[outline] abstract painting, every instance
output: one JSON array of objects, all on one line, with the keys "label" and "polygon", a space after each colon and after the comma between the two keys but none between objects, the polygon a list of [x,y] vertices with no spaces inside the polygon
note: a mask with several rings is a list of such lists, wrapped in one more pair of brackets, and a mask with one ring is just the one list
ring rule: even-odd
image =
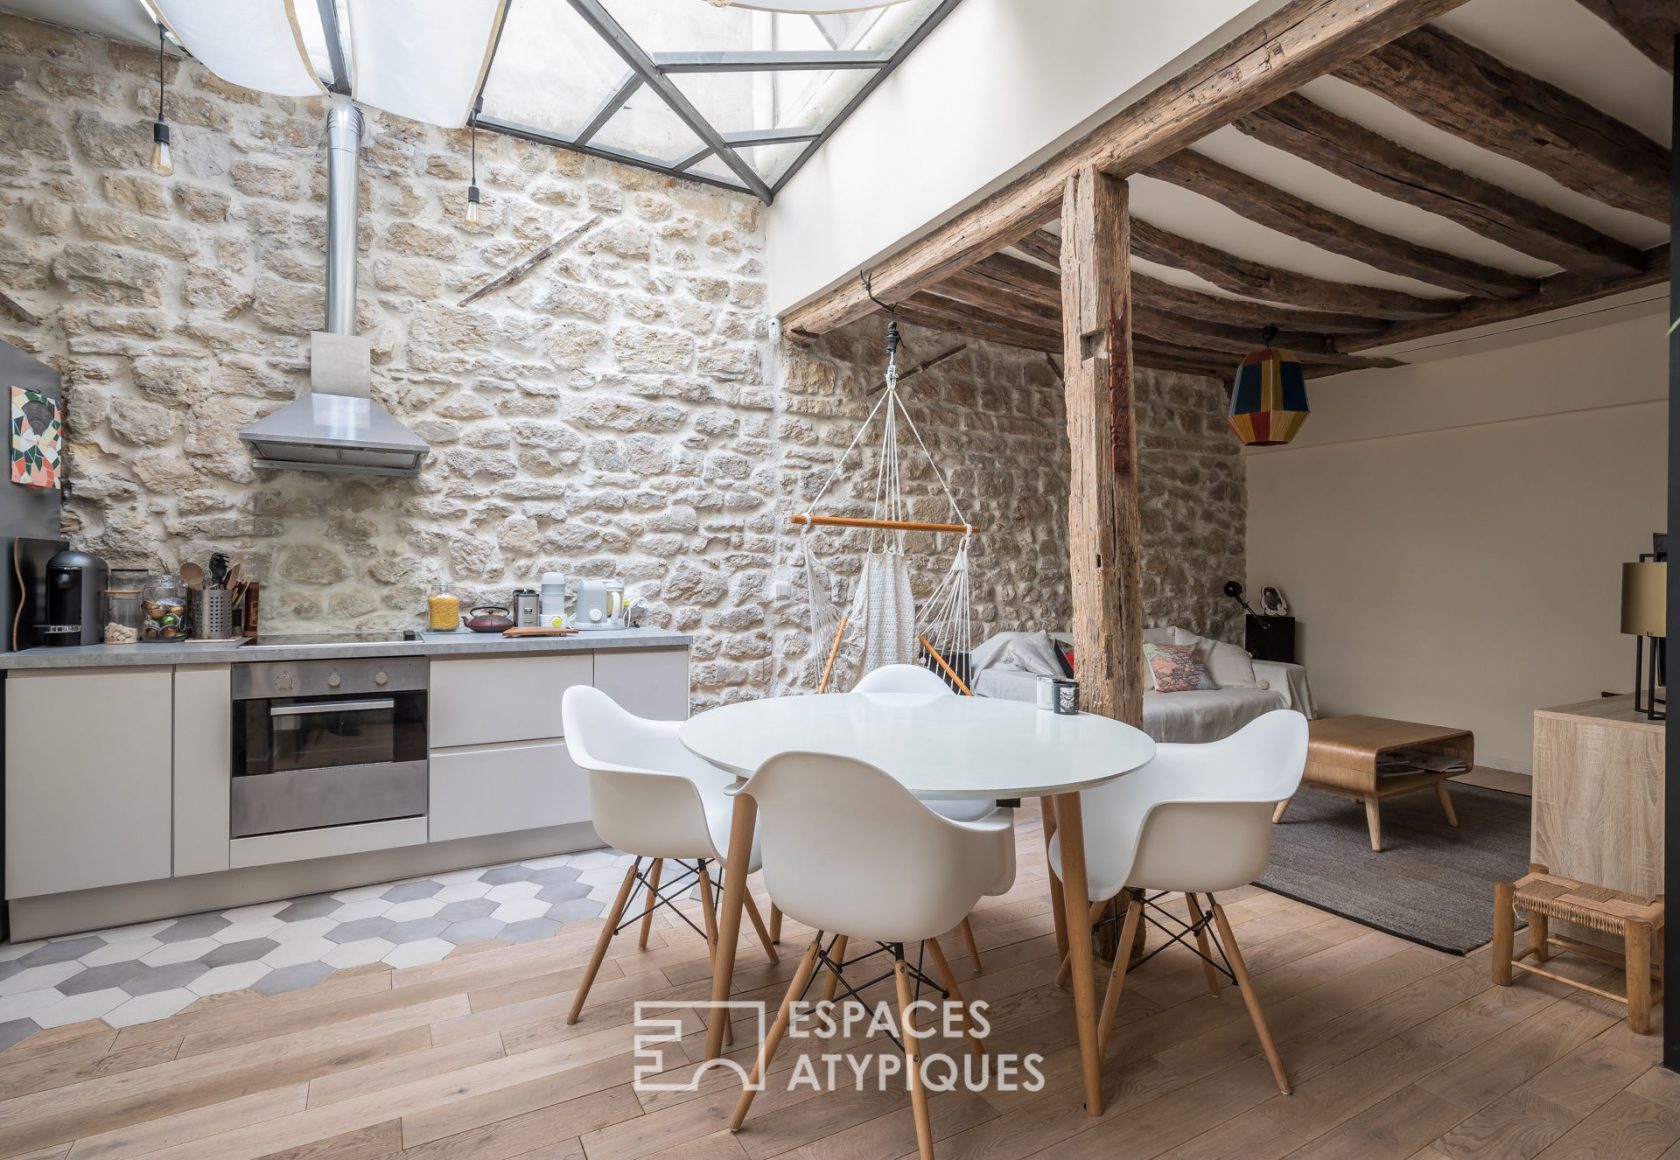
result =
[{"label": "abstract painting", "polygon": [[39,392],[13,385],[11,391],[11,481],[25,486],[54,489],[60,485],[60,467],[62,443],[62,419],[57,402]]}]

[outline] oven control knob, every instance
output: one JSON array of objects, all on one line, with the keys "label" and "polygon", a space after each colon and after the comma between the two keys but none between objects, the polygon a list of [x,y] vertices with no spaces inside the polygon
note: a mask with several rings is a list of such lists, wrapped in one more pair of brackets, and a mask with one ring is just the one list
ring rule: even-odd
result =
[{"label": "oven control knob", "polygon": [[342,683],[340,675],[335,671],[328,676],[327,681],[327,685],[332,688],[338,688]]},{"label": "oven control knob", "polygon": [[389,678],[387,673],[383,670],[377,672],[374,678],[374,683],[378,686],[384,687],[388,682]]},{"label": "oven control knob", "polygon": [[273,683],[277,692],[287,693],[292,691],[295,687],[295,673],[289,668],[278,668],[273,673]]}]

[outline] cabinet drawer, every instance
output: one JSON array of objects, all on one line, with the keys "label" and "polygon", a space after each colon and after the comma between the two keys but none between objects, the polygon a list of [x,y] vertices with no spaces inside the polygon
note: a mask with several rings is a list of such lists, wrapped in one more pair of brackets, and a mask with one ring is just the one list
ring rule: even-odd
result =
[{"label": "cabinet drawer", "polygon": [[659,720],[684,720],[688,718],[690,697],[689,653],[686,648],[601,652],[595,655],[594,684],[627,711],[642,717]]},{"label": "cabinet drawer", "polygon": [[588,775],[571,761],[563,742],[544,742],[481,746],[453,751],[433,751],[430,761],[429,839],[433,842],[561,825],[589,820]]},{"label": "cabinet drawer", "polygon": [[594,658],[589,654],[433,660],[430,672],[430,745],[434,749],[502,742],[557,738],[562,735],[561,702],[566,687],[592,683]]}]

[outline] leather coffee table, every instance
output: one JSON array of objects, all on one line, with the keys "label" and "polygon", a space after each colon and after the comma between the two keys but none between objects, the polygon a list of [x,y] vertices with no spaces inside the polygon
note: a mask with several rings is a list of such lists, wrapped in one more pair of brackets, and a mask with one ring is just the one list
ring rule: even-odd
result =
[{"label": "leather coffee table", "polygon": [[[1474,739],[1471,731],[1367,716],[1351,715],[1314,719],[1309,726],[1309,747],[1302,784],[1358,800],[1364,803],[1372,851],[1381,851],[1380,803],[1383,799],[1430,788],[1434,789],[1449,824],[1455,827],[1459,824],[1445,783],[1455,773],[1428,771],[1406,774],[1379,775],[1377,768],[1399,750],[1418,751],[1464,761],[1467,769],[1474,766]],[[1281,821],[1290,803],[1286,799],[1274,811],[1273,823]]]}]

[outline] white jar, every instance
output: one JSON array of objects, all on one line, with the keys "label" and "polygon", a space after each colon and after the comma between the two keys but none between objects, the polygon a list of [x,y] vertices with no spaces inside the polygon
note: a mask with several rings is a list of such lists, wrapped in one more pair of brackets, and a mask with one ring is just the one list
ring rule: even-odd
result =
[{"label": "white jar", "polygon": [[541,624],[547,627],[567,627],[566,608],[567,585],[563,574],[551,572],[543,574],[541,586]]}]

